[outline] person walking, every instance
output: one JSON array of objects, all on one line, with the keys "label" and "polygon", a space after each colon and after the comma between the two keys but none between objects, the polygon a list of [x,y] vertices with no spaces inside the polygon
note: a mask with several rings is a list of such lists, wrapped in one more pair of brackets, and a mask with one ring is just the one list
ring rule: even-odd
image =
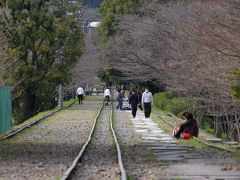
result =
[{"label": "person walking", "polygon": [[83,104],[84,92],[83,88],[80,86],[77,90],[76,95],[77,93],[79,104]]},{"label": "person walking", "polygon": [[110,102],[111,92],[110,94],[110,89],[108,88],[106,88],[104,92],[104,100],[106,103],[104,104],[108,106],[109,104],[108,103]]},{"label": "person walking", "polygon": [[139,107],[141,111],[143,111],[142,102],[142,95],[141,91],[138,91],[137,93],[139,98],[139,102],[140,101],[138,105],[138,107]]},{"label": "person walking", "polygon": [[140,101],[139,99],[139,95],[137,94],[135,88],[134,90],[133,88],[132,93],[129,98],[129,104],[131,105],[132,115],[134,119],[136,117],[137,109],[138,105]]},{"label": "person walking", "polygon": [[120,109],[121,110],[122,109],[123,101],[124,96],[125,92],[126,91],[122,90],[119,92],[118,91],[117,100],[118,103],[116,109]]},{"label": "person walking", "polygon": [[151,110],[151,106],[153,103],[153,98],[152,94],[149,90],[149,88],[145,88],[145,91],[142,95],[142,103],[144,110],[144,114],[146,118],[150,118]]}]

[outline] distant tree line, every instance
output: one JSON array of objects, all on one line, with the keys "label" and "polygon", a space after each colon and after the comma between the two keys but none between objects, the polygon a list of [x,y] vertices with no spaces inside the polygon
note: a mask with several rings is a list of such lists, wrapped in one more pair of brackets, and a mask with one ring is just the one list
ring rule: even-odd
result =
[{"label": "distant tree line", "polygon": [[100,7],[102,0],[84,0],[83,5],[88,6],[93,8],[97,8]]},{"label": "distant tree line", "polygon": [[100,11],[102,15],[101,25],[99,29],[99,31],[103,38],[107,39],[110,36],[114,35],[116,33],[118,26],[119,21],[120,23],[120,19],[121,15],[125,14],[133,10],[135,10],[142,1],[143,0],[103,0],[102,5],[101,3]]}]

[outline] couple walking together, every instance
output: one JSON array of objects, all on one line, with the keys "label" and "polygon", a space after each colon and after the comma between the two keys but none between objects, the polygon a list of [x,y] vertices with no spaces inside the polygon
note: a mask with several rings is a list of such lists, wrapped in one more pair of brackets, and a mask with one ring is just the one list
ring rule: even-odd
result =
[{"label": "couple walking together", "polygon": [[136,116],[137,110],[138,105],[140,104],[142,105],[144,110],[144,114],[146,118],[150,118],[151,111],[151,107],[153,103],[153,98],[152,94],[149,90],[149,88],[145,88],[145,92],[143,93],[141,98],[140,99],[139,94],[137,94],[135,89],[132,90],[132,93],[129,98],[129,103],[131,106],[132,111],[132,115],[135,119]]}]

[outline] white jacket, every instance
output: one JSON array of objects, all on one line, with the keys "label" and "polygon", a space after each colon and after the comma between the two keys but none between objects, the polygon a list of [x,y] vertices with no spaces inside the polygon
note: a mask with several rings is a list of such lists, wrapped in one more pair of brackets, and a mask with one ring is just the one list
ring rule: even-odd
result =
[{"label": "white jacket", "polygon": [[78,94],[76,95],[83,95],[84,93],[84,91],[82,87],[80,87],[78,88],[76,93]]},{"label": "white jacket", "polygon": [[153,100],[152,93],[150,92],[144,92],[142,96],[142,104],[145,103],[152,103],[153,105]]},{"label": "white jacket", "polygon": [[108,96],[111,97],[110,89],[106,88],[108,89],[105,89],[104,93],[104,97]]}]

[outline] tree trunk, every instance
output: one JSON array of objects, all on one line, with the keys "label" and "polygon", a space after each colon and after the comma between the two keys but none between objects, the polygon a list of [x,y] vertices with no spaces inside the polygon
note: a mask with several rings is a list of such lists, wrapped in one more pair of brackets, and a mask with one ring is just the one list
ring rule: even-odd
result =
[{"label": "tree trunk", "polygon": [[28,119],[34,115],[35,99],[35,94],[31,89],[27,89],[29,90],[26,90],[24,100],[24,118],[25,120]]}]

